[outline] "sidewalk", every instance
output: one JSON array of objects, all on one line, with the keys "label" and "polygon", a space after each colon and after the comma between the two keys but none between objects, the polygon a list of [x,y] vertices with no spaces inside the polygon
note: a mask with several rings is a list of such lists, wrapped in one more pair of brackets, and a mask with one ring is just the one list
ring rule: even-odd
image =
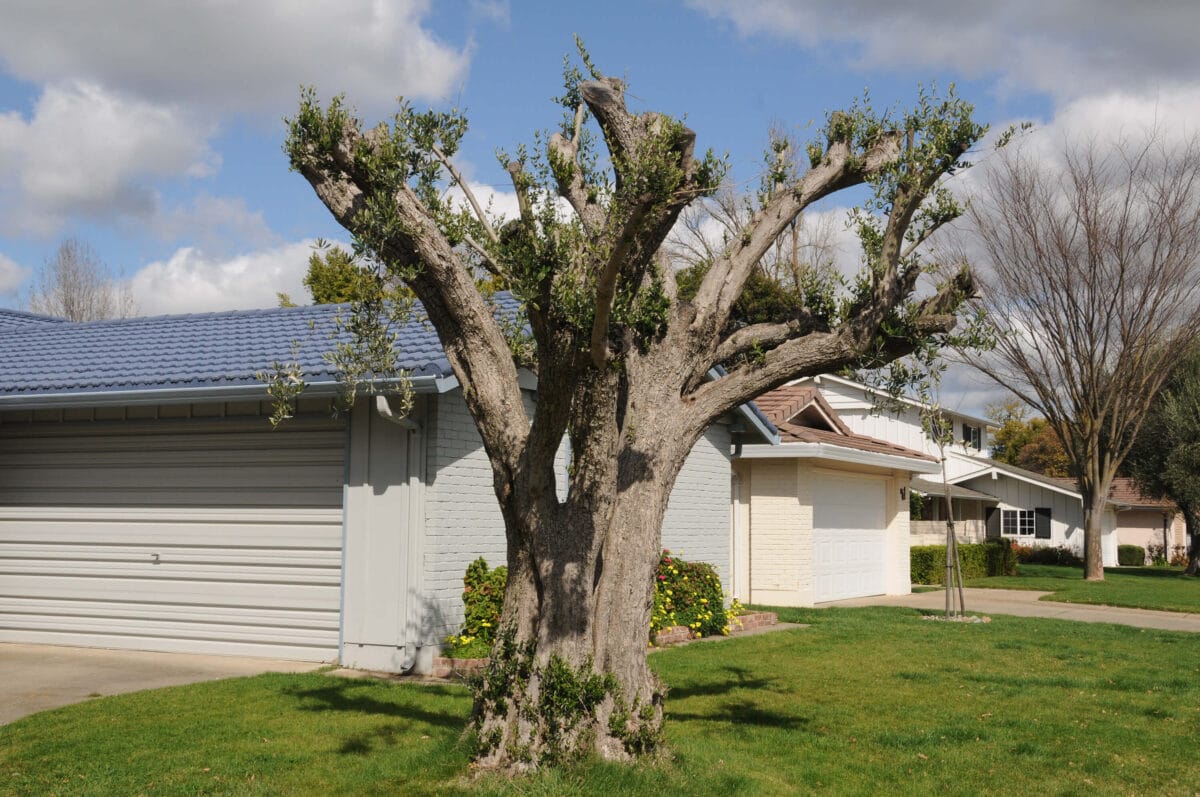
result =
[{"label": "sidewalk", "polygon": [[[1136,627],[1200,633],[1200,614],[1195,614],[1060,602],[1043,601],[1038,598],[1051,593],[1022,590],[968,588],[963,591],[967,612],[994,615],[1008,615],[1051,618],[1087,622],[1120,624]],[[896,606],[938,611],[945,608],[945,594],[943,590],[897,596],[877,596],[817,604],[818,608],[833,607]]]}]

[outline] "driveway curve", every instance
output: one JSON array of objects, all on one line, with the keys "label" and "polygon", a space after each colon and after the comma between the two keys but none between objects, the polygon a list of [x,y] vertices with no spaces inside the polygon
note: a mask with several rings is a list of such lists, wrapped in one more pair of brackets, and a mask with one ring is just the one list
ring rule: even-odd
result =
[{"label": "driveway curve", "polygon": [[26,715],[99,697],[149,689],[270,672],[307,672],[323,666],[319,663],[223,656],[114,650],[6,643],[0,643],[0,725],[12,722]]},{"label": "driveway curve", "polygon": [[[963,591],[967,612],[1050,618],[1087,622],[1118,624],[1144,628],[1200,633],[1200,614],[1173,612],[1040,600],[1041,596],[1052,594],[1038,591],[968,588]],[[898,596],[878,596],[823,603],[816,607],[898,606],[928,610],[944,610],[946,593],[942,590]]]}]

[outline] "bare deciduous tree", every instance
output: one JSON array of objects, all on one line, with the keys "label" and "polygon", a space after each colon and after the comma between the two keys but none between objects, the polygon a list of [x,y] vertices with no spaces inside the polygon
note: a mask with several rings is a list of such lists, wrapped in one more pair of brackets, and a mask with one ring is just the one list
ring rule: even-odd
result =
[{"label": "bare deciduous tree", "polygon": [[[810,146],[804,172],[765,193],[755,211],[713,256],[693,299],[680,300],[663,245],[685,207],[717,190],[725,170],[719,158],[695,155],[696,133],[664,114],[628,110],[623,81],[602,75],[583,53],[585,70],[567,69],[563,125],[537,151],[504,158],[520,203],[520,217],[501,224],[476,202],[451,162],[466,124],[456,112],[417,113],[404,104],[391,123],[366,128],[336,99],[324,107],[308,92],[291,124],[287,147],[292,163],[370,259],[406,281],[437,331],[492,464],[496,494],[506,526],[508,579],[500,635],[476,698],[474,720],[483,766],[529,766],[592,751],[618,759],[653,749],[662,721],[663,687],[647,666],[646,647],[662,521],[673,484],[691,448],[710,425],[745,401],[797,377],[903,356],[955,325],[955,309],[973,286],[964,270],[929,295],[913,296],[922,267],[915,250],[928,234],[952,217],[940,182],[982,132],[965,102],[923,94],[917,109],[902,117],[878,116],[864,105],[831,116],[821,139]],[[789,320],[730,329],[729,316],[749,276],[806,207],[836,191],[867,182],[875,189],[863,278],[835,306],[799,307]],[[486,269],[523,301],[536,352],[538,398],[531,415],[523,401],[510,342],[475,280],[475,268]],[[555,454],[566,435],[572,456],[566,499],[556,496]],[[460,186],[471,207],[445,200],[445,183]],[[713,363],[739,361],[723,379],[709,379]],[[560,197],[572,208],[568,218],[560,212]]]},{"label": "bare deciduous tree", "polygon": [[1111,482],[1135,440],[1142,419],[1169,372],[1171,362],[1200,331],[1200,146],[1195,142],[1176,148],[1153,136],[1134,146],[1127,142],[1106,151],[1095,144],[1067,150],[1061,170],[1017,152],[1002,152],[981,194],[973,200],[971,217],[984,255],[976,270],[982,302],[999,333],[995,356],[978,361],[982,370],[1042,414],[1063,442],[1083,498],[1085,518],[1085,576],[1091,580],[1103,579],[1101,522]]},{"label": "bare deciduous tree", "polygon": [[76,238],[68,238],[61,243],[54,257],[46,260],[36,277],[29,300],[30,311],[74,321],[88,321],[130,317],[136,314],[136,305],[129,287],[117,278],[89,244]]}]

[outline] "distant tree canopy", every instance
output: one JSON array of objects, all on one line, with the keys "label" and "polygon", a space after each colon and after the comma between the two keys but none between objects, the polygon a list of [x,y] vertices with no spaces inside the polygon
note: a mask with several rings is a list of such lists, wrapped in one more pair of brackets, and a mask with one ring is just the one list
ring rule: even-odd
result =
[{"label": "distant tree canopy", "polygon": [[1167,383],[1150,408],[1128,459],[1128,469],[1144,495],[1173,500],[1183,514],[1189,537],[1189,557],[1188,572],[1194,575],[1200,571],[1200,349],[1194,348],[1173,367]]},{"label": "distant tree canopy", "polygon": [[90,244],[77,238],[68,238],[62,241],[53,257],[46,260],[36,276],[29,300],[29,309],[33,312],[74,321],[91,321],[136,316],[137,309],[129,285],[121,281]]},{"label": "distant tree canopy", "polygon": [[992,457],[997,461],[1056,478],[1072,478],[1072,472],[1069,458],[1058,435],[1045,419],[1040,417],[1028,418],[1028,408],[1016,398],[987,407],[987,417],[998,427],[992,435]]}]

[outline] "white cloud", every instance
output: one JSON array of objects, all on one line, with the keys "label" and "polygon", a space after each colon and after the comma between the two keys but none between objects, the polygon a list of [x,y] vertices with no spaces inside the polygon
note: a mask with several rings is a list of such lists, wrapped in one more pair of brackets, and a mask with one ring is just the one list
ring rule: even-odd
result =
[{"label": "white cloud", "polygon": [[261,210],[251,210],[243,198],[215,196],[200,192],[186,204],[161,210],[150,223],[151,229],[157,236],[166,241],[187,240],[210,255],[228,254],[230,247],[259,249],[280,244],[279,237],[270,229]]},{"label": "white cloud", "polygon": [[278,305],[277,292],[289,293],[298,302],[308,297],[302,283],[314,242],[306,240],[226,258],[216,258],[194,247],[181,248],[164,261],[153,262],[135,273],[130,281],[134,296],[142,314],[151,315],[270,307]]},{"label": "white cloud", "polygon": [[153,181],[172,176],[201,177],[212,173],[219,165],[219,158],[205,143],[211,130],[174,106],[158,106],[112,92],[94,84],[74,82],[46,87],[28,119],[16,112],[0,114],[0,229],[48,234],[57,230],[71,216],[103,220],[151,217],[158,203]]},{"label": "white cloud", "polygon": [[[238,3],[207,1],[168,4],[157,0],[115,0],[103,3],[80,3],[69,0],[18,0],[4,4],[4,23],[0,28],[0,60],[11,74],[36,83],[54,82],[83,75],[105,86],[164,104],[177,102],[207,107],[219,112],[240,111],[275,118],[295,106],[299,85],[315,85],[326,92],[345,91],[361,109],[374,111],[390,108],[398,94],[435,100],[449,95],[463,79],[470,54],[438,40],[422,23],[430,8],[429,0],[260,0]],[[504,11],[503,3],[483,3],[495,13]]]},{"label": "white cloud", "polygon": [[30,271],[5,255],[0,254],[0,297],[15,298],[20,286],[29,275]]},{"label": "white cloud", "polygon": [[1003,85],[1035,89],[1057,97],[1072,97],[1116,87],[1142,91],[1194,80],[1200,72],[1200,48],[1195,47],[1195,32],[1200,26],[1200,6],[1189,0],[1166,0],[1144,7],[1121,0],[1011,0],[1001,3],[967,5],[949,0],[931,0],[921,3],[880,3],[875,0],[690,0],[690,4],[714,16],[729,19],[742,34],[766,34],[793,40],[812,50],[842,43],[855,48],[860,67],[919,70],[946,67],[969,77],[999,76]]}]

